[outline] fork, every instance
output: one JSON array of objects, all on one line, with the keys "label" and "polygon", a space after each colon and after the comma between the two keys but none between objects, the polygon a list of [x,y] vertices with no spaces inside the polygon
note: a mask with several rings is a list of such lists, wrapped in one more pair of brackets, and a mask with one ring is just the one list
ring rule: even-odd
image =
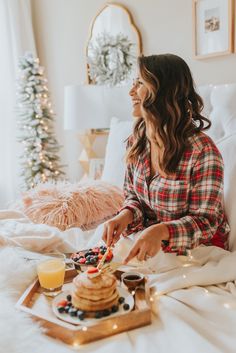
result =
[{"label": "fork", "polygon": [[106,251],[99,262],[97,266],[97,269],[100,270],[101,270],[105,262],[107,256],[111,249],[111,247],[107,247]]},{"label": "fork", "polygon": [[122,266],[124,264],[117,262],[110,262],[112,263],[108,263],[103,266],[101,270],[102,273],[111,273],[115,272],[118,268]]}]

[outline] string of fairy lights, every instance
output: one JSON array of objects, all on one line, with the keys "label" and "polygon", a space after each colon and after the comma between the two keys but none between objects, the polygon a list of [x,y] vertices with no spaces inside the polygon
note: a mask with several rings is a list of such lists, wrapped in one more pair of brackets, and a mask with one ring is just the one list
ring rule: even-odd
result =
[{"label": "string of fairy lights", "polygon": [[47,80],[44,76],[44,68],[39,65],[39,59],[34,57],[31,53],[26,53],[19,61],[20,76],[18,81],[17,98],[17,110],[19,119],[18,122],[21,133],[19,140],[23,146],[24,152],[21,157],[22,175],[24,179],[24,185],[26,189],[32,188],[40,182],[44,182],[52,180],[58,180],[64,174],[58,153],[60,149],[53,128],[54,114],[49,97],[47,84]]},{"label": "string of fairy lights", "polygon": [[[207,302],[212,303],[212,298],[217,299],[218,306],[218,310],[230,310],[231,312],[236,309],[235,298],[234,300],[233,296],[228,295],[228,299],[222,295],[220,296],[216,294],[217,292],[213,290],[211,292],[211,286],[210,283],[208,289],[202,285],[197,286],[199,290],[198,295],[202,302],[207,306]],[[191,252],[189,252],[188,256],[184,256],[185,260],[182,259],[183,263],[178,268],[180,272],[178,279],[181,283],[181,288],[188,288],[192,289],[197,288],[193,281],[193,271],[186,269],[193,266],[199,266],[195,268],[201,269],[201,266],[191,254]],[[160,284],[156,279],[156,285],[152,278],[152,285],[150,289],[150,296],[148,297],[150,302],[150,307],[154,316],[160,317],[160,312],[159,308],[161,299],[166,293],[168,297],[170,294],[158,290]],[[122,333],[123,330],[119,323],[115,319],[111,321],[107,324],[107,329],[111,333],[117,331]],[[81,326],[82,331],[92,333],[93,330],[97,330],[97,327],[89,326],[91,327]],[[74,347],[78,348],[82,345],[80,345],[79,336],[77,341],[76,339],[73,344]],[[147,265],[144,265],[144,268],[150,270],[150,273],[154,274],[157,272],[151,270]],[[133,290],[131,293],[135,301],[136,290]],[[188,303],[184,303],[184,298],[182,304],[188,306]],[[174,295],[172,299],[176,299]],[[134,310],[138,310],[137,308]]]}]

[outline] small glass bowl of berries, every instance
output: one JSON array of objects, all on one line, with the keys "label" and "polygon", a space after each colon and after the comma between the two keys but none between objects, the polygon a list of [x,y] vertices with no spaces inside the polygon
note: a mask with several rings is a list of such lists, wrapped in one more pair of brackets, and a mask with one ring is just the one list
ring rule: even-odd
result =
[{"label": "small glass bowl of berries", "polygon": [[[101,245],[101,246],[94,247],[86,250],[82,250],[72,254],[71,259],[75,267],[75,268],[78,272],[82,272],[86,271],[89,266],[91,266],[96,267],[99,262],[107,251],[107,247],[105,245]],[[105,262],[109,262],[113,259],[113,254],[111,250],[109,250],[108,254],[107,254]]]}]

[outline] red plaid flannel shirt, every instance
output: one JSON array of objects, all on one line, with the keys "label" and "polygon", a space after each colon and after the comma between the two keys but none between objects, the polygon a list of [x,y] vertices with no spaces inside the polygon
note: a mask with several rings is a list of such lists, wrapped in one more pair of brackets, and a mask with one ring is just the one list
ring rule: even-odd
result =
[{"label": "red plaid flannel shirt", "polygon": [[[158,174],[150,179],[150,144],[147,140],[145,151],[139,156],[137,164],[127,164],[124,186],[125,201],[123,209],[128,209],[132,211],[134,216],[132,224],[129,225],[126,231],[126,235],[139,231],[153,224],[160,223],[164,223],[168,227],[169,233],[169,241],[163,241],[163,250],[166,252],[176,252],[179,254],[186,254],[187,249],[191,249],[201,244],[218,246],[227,249],[229,228],[224,211],[223,204],[223,162],[219,151],[211,139],[203,133],[199,133],[190,138],[191,147],[185,151],[178,166],[174,177],[169,177],[165,178]],[[132,142],[132,136],[128,141],[128,148]]]}]

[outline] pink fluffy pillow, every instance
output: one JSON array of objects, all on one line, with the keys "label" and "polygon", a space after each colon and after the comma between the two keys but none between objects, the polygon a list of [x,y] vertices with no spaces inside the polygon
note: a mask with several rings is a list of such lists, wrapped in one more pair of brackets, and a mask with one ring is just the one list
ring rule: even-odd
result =
[{"label": "pink fluffy pillow", "polygon": [[84,230],[95,228],[99,224],[115,215],[122,205],[124,200],[122,190],[115,186],[103,181],[92,181],[90,180],[85,182],[71,183],[64,182],[39,184],[34,188],[25,193],[22,199],[21,208],[25,215],[36,223],[42,223],[57,227],[63,231],[72,227],[78,227]]}]

